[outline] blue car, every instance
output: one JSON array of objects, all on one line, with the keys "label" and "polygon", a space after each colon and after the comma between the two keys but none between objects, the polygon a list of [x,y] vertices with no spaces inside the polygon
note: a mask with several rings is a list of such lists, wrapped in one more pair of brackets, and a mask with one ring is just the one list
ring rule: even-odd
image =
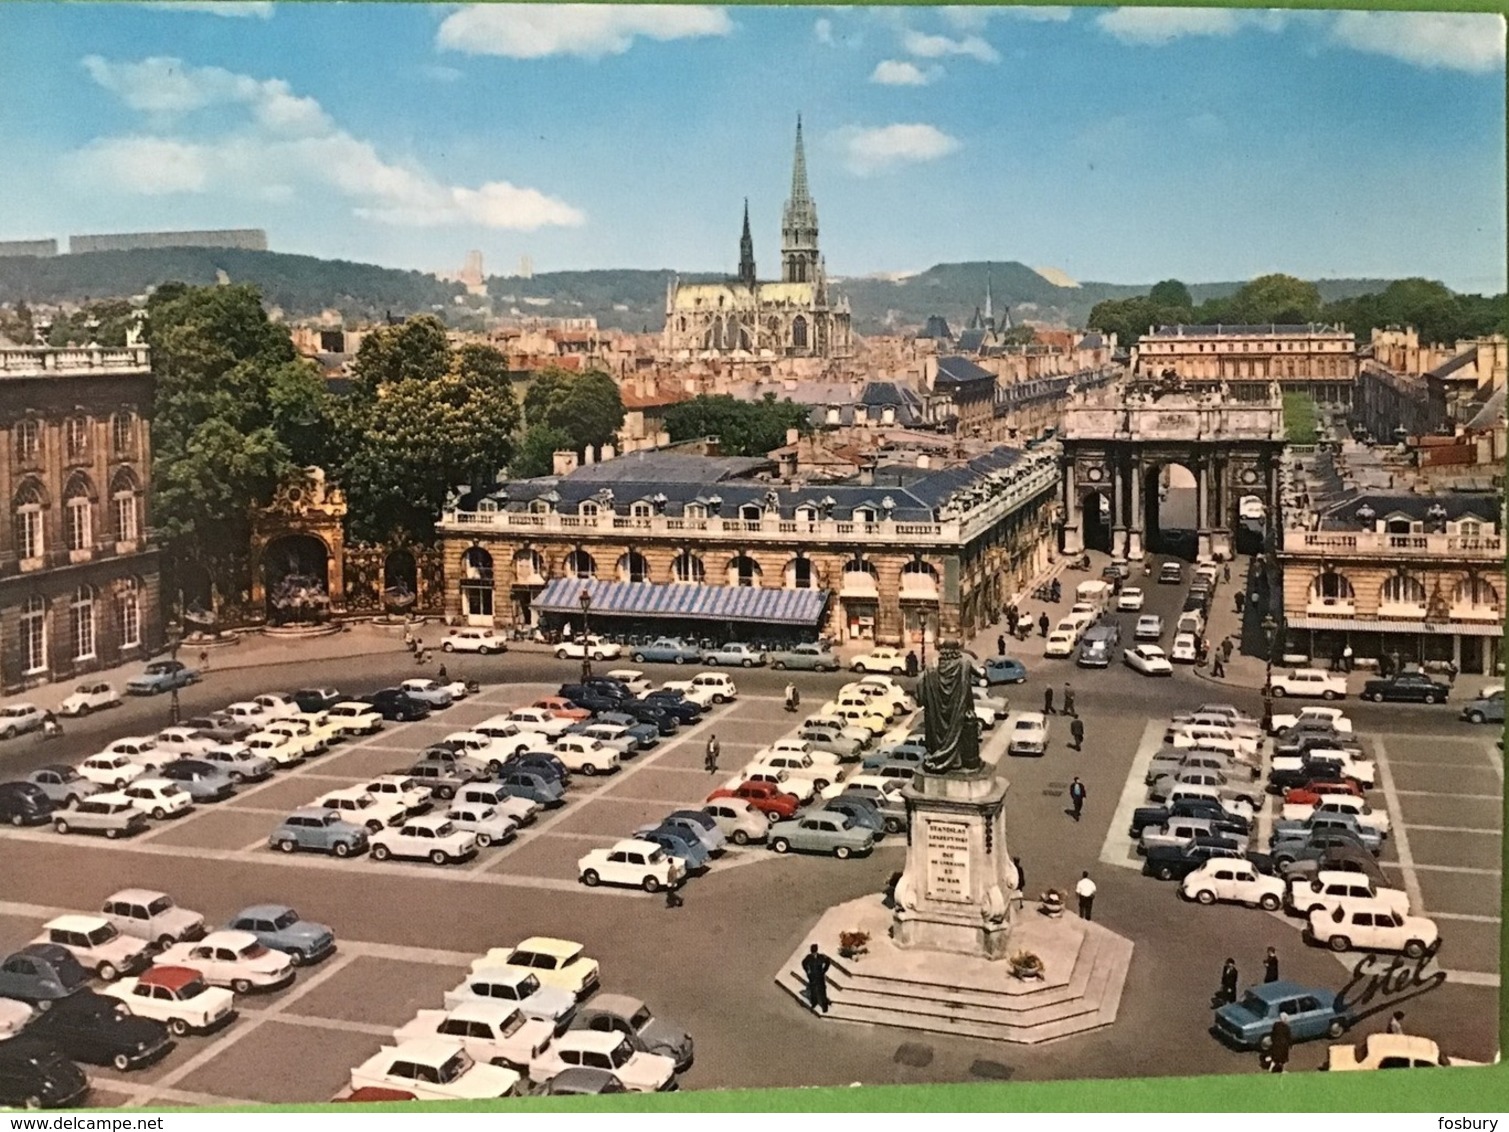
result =
[{"label": "blue car", "polygon": [[320,961],[335,952],[334,932],[326,925],[302,919],[294,909],[285,905],[265,904],[251,906],[242,910],[227,925],[230,930],[245,931],[255,935],[262,945],[288,954],[293,966],[306,966]]},{"label": "blue car", "polygon": [[539,771],[520,768],[505,768],[496,781],[511,795],[529,800],[548,808],[563,804],[565,791],[558,781],[547,777]]},{"label": "blue car", "polygon": [[887,821],[877,805],[870,798],[847,794],[842,795],[824,802],[819,809],[842,814],[847,817],[852,825],[872,831],[878,840],[887,830]]},{"label": "blue car", "polygon": [[1294,1040],[1299,1041],[1325,1037],[1336,1040],[1349,1027],[1351,1020],[1348,1012],[1339,1005],[1339,997],[1334,990],[1308,987],[1288,981],[1277,981],[1254,986],[1237,1002],[1224,1005],[1216,1010],[1212,1030],[1222,1040],[1241,1049],[1267,1050],[1272,1044],[1272,1029],[1281,1014],[1285,1014]]},{"label": "blue car", "polygon": [[363,827],[344,821],[338,812],[317,807],[307,807],[292,812],[269,836],[269,845],[286,853],[306,850],[331,853],[339,857],[358,856],[368,850],[368,831]]},{"label": "blue car", "polygon": [[990,659],[984,662],[984,674],[988,685],[1023,683],[1027,678],[1027,672],[1022,663],[1014,658],[1002,655]]},{"label": "blue car", "polygon": [[658,844],[667,854],[684,860],[689,871],[703,868],[709,863],[710,855],[698,836],[683,827],[664,824],[635,835],[636,839]]},{"label": "blue car", "polygon": [[59,945],[50,943],[33,943],[12,954],[0,964],[0,997],[16,999],[39,1007],[67,997],[88,986],[92,974],[84,968],[71,952]]},{"label": "blue car", "polygon": [[635,646],[630,653],[631,659],[636,663],[644,663],[648,662],[681,664],[700,663],[702,654],[700,648],[677,637],[661,637],[646,645]]},{"label": "blue car", "polygon": [[923,745],[909,742],[881,749],[863,760],[862,767],[863,772],[869,773],[888,763],[903,762],[920,766],[926,755]]},{"label": "blue car", "polygon": [[702,840],[708,847],[710,852],[717,853],[725,847],[727,839],[725,833],[712,816],[702,809],[680,809],[667,815],[666,822],[699,826],[703,832]]},{"label": "blue car", "polygon": [[625,712],[606,712],[597,714],[594,722],[611,724],[625,727],[632,738],[636,741],[638,750],[644,750],[657,746],[661,736],[661,730],[658,724],[647,722]]},{"label": "blue car", "polygon": [[148,664],[142,673],[127,682],[126,693],[134,695],[153,695],[188,686],[200,680],[200,673],[176,660],[157,660]]},{"label": "blue car", "polygon": [[563,788],[570,785],[571,775],[556,755],[541,751],[526,751],[506,759],[501,773],[507,773],[514,770],[522,770],[537,774],[549,780],[557,783]]},{"label": "blue car", "polygon": [[634,836],[639,837],[658,828],[662,828],[683,833],[696,839],[710,856],[721,851],[726,843],[726,839],[715,823],[709,827],[687,815],[701,811],[679,811],[675,814],[669,815],[659,823],[647,823],[635,830]]}]

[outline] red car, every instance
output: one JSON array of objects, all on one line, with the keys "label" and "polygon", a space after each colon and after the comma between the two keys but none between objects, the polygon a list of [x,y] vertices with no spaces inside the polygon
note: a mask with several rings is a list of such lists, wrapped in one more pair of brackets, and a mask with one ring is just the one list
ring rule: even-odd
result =
[{"label": "red car", "polygon": [[1362,797],[1364,792],[1360,784],[1351,778],[1338,781],[1312,781],[1301,787],[1291,788],[1284,796],[1284,804],[1317,805],[1324,796],[1333,795],[1343,795]]},{"label": "red car", "polygon": [[765,814],[772,820],[791,818],[799,808],[799,799],[792,795],[781,792],[770,782],[745,782],[735,789],[718,789],[705,799],[709,802],[722,798],[740,798]]},{"label": "red car", "polygon": [[575,721],[583,721],[591,718],[593,713],[587,709],[576,706],[572,701],[560,696],[547,696],[536,701],[532,706],[549,712],[553,717],[569,719]]}]

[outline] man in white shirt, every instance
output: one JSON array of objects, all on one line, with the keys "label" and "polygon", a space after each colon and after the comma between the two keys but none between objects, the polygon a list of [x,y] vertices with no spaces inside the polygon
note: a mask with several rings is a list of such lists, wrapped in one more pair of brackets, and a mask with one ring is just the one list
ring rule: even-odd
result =
[{"label": "man in white shirt", "polygon": [[1079,916],[1087,921],[1092,920],[1092,912],[1093,902],[1097,889],[1095,883],[1090,879],[1088,871],[1083,871],[1081,880],[1075,885],[1075,891],[1078,898]]}]

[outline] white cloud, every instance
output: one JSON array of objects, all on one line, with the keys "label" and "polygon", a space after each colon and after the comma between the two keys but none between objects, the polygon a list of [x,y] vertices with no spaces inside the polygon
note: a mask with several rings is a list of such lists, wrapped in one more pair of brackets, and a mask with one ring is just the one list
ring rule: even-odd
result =
[{"label": "white cloud", "polygon": [[1030,22],[1066,22],[1071,19],[1073,9],[1069,7],[1055,6],[1011,6],[994,9],[1001,15]]},{"label": "white cloud", "polygon": [[835,45],[835,40],[832,21],[827,18],[818,18],[814,24],[814,35],[819,43],[830,46]]},{"label": "white cloud", "polygon": [[923,86],[928,84],[932,75],[925,72],[909,61],[886,60],[877,64],[870,77],[870,82],[883,85],[902,86]]},{"label": "white cloud", "polygon": [[250,18],[271,19],[274,9],[273,0],[157,0],[157,2],[146,2],[143,6],[160,10],[184,13],[207,14],[228,18]]},{"label": "white cloud", "polygon": [[1149,46],[1161,46],[1183,37],[1228,37],[1248,27],[1269,31],[1280,31],[1288,19],[1284,12],[1210,8],[1150,8],[1117,8],[1097,16],[1096,23],[1101,29],[1124,43]]},{"label": "white cloud", "polygon": [[928,124],[893,124],[887,126],[867,129],[854,127],[839,133],[838,137],[849,171],[861,176],[882,172],[904,165],[932,161],[949,155],[961,148],[961,143],[955,138]]},{"label": "white cloud", "polygon": [[968,35],[960,39],[954,39],[946,36],[929,34],[907,28],[902,35],[902,46],[908,53],[921,58],[937,58],[949,56],[964,56],[988,63],[998,62],[1001,56],[991,45],[978,35]]},{"label": "white cloud", "polygon": [[493,55],[519,59],[535,59],[561,55],[595,59],[628,51],[638,36],[661,41],[729,35],[734,25],[722,8],[704,6],[579,4],[486,4],[467,6],[449,15],[439,26],[436,41],[438,47],[478,55]]},{"label": "white cloud", "polygon": [[348,201],[354,215],[407,226],[471,225],[529,232],[547,226],[578,226],[586,221],[579,209],[537,190],[498,180],[473,187],[446,184],[421,167],[384,160],[373,145],[340,128],[314,99],[297,95],[283,79],[261,80],[216,68],[194,68],[172,58],[152,58],[133,63],[113,63],[92,55],[83,64],[98,84],[121,97],[128,106],[161,118],[216,106],[242,107],[245,120],[212,139],[135,134],[95,140],[69,156],[69,173],[89,190],[154,194],[215,192],[273,202],[335,194]]},{"label": "white cloud", "polygon": [[1505,19],[1498,14],[1346,11],[1337,14],[1330,36],[1338,44],[1366,53],[1387,56],[1422,68],[1436,68],[1482,73],[1502,68],[1505,60]]},{"label": "white cloud", "polygon": [[944,21],[957,30],[973,32],[983,32],[989,21],[993,9],[982,6],[967,5],[963,6],[942,6],[938,10]]}]

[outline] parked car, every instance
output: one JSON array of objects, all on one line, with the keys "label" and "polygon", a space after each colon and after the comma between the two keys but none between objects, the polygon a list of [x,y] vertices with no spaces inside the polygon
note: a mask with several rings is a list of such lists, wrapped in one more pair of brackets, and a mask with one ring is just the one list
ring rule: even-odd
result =
[{"label": "parked car", "polygon": [[208,764],[220,770],[230,781],[233,787],[249,782],[261,782],[272,776],[274,765],[270,759],[253,752],[242,743],[225,743],[212,748],[194,761]]},{"label": "parked car", "polygon": [[1339,952],[1355,950],[1401,952],[1408,958],[1419,959],[1439,940],[1439,932],[1435,922],[1425,917],[1405,915],[1386,900],[1344,900],[1331,911],[1312,911],[1304,935],[1306,941]]},{"label": "parked car", "polygon": [[744,642],[729,642],[704,651],[702,655],[702,663],[711,666],[735,666],[747,668],[766,665],[767,654]]},{"label": "parked car", "polygon": [[1431,679],[1426,673],[1405,671],[1384,679],[1372,679],[1365,682],[1361,697],[1378,702],[1417,702],[1429,705],[1446,702],[1450,691],[1449,684]]},{"label": "parked car", "polygon": [[43,712],[36,705],[28,703],[0,705],[0,739],[9,739],[21,734],[42,728],[44,718]]},{"label": "parked car", "polygon": [[702,809],[717,825],[721,832],[735,845],[741,846],[766,838],[770,821],[763,812],[744,799],[721,798],[705,804]]},{"label": "parked car", "polygon": [[532,972],[544,986],[553,986],[567,991],[579,1000],[588,997],[598,988],[600,981],[600,965],[585,954],[583,945],[573,941],[541,936],[526,938],[513,948],[503,947],[492,948],[472,964],[473,969],[526,969]]},{"label": "parked car", "polygon": [[548,1021],[556,1035],[565,1032],[578,1007],[573,994],[556,987],[544,986],[533,972],[523,968],[487,969],[474,967],[458,986],[444,995],[444,1006],[454,1008],[468,1002],[480,1000],[506,1003],[517,1007],[526,1017]]},{"label": "parked car", "polygon": [[1296,866],[1303,867],[1306,862],[1326,860],[1334,850],[1343,849],[1372,854],[1372,849],[1361,841],[1354,832],[1344,827],[1313,830],[1308,836],[1301,838],[1297,837],[1270,846],[1270,854],[1276,873],[1287,876]]},{"label": "parked car", "polygon": [[521,731],[544,735],[554,738],[563,734],[572,726],[573,720],[556,715],[554,710],[538,707],[528,707],[513,710],[503,718]]},{"label": "parked car", "polygon": [[1322,1068],[1332,1071],[1346,1071],[1479,1065],[1483,1063],[1445,1056],[1435,1041],[1427,1038],[1399,1033],[1380,1032],[1368,1035],[1354,1045],[1333,1045],[1329,1048],[1327,1062]]},{"label": "parked car", "polygon": [[51,943],[32,943],[9,955],[0,966],[0,996],[21,1001],[45,1009],[58,1000],[65,998],[88,986],[91,975],[69,950]]},{"label": "parked car", "polygon": [[172,1035],[180,1036],[208,1034],[226,1026],[236,1017],[233,992],[223,988],[209,986],[198,971],[184,967],[153,967],[139,977],[123,979],[105,988],[102,993],[116,999],[131,1015],[164,1024]]},{"label": "parked car", "polygon": [[645,645],[635,646],[631,653],[631,659],[636,663],[671,663],[675,664],[696,663],[700,661],[701,653],[700,649],[678,637],[660,637]]},{"label": "parked car", "polygon": [[55,809],[54,804],[40,788],[28,782],[0,783],[0,822],[14,826],[36,825],[46,823],[51,819]]},{"label": "parked car", "polygon": [[[221,801],[235,794],[236,782],[218,763],[204,759],[178,759],[163,766],[156,772],[157,777],[173,784],[195,804]],[[144,787],[144,780],[138,780],[126,788],[126,794]]]},{"label": "parked car", "polygon": [[188,686],[199,681],[200,675],[198,671],[177,660],[166,659],[149,662],[141,674],[130,679],[126,685],[126,693],[132,695],[153,695]]},{"label": "parked car", "polygon": [[579,879],[585,886],[594,887],[602,883],[639,887],[650,893],[677,886],[684,876],[682,867],[663,850],[659,844],[638,839],[625,839],[607,848],[591,850],[578,860]]},{"label": "parked car", "polygon": [[663,688],[653,690],[645,695],[641,702],[653,708],[669,712],[682,724],[696,723],[702,716],[705,705],[687,697],[681,690]]},{"label": "parked car", "polygon": [[195,940],[203,937],[206,932],[203,915],[178,906],[168,894],[152,890],[132,888],[119,891],[106,899],[102,907],[102,915],[125,935],[164,947],[183,940]]},{"label": "parked car", "polygon": [[101,681],[87,681],[77,685],[73,693],[64,699],[58,707],[58,714],[66,716],[85,716],[95,711],[121,705],[122,701],[121,695],[110,683]]},{"label": "parked car", "polygon": [[143,1066],[166,1054],[175,1045],[166,1025],[159,1021],[133,1015],[116,997],[85,991],[60,1002],[36,1018],[28,1029],[28,1036],[48,1044],[72,1060],[111,1066],[117,1071],[124,1072]]},{"label": "parked car", "polygon": [[101,916],[84,914],[65,914],[56,917],[44,924],[42,933],[31,942],[38,944],[52,944],[65,949],[103,981],[110,982],[124,974],[133,974],[147,967],[150,957],[147,942],[124,935],[111,921]]},{"label": "parked car", "polygon": [[704,870],[710,861],[710,854],[696,834],[681,827],[656,826],[634,834],[635,839],[656,844],[675,861],[679,862],[687,875]]},{"label": "parked car", "polygon": [[906,667],[906,656],[899,649],[887,647],[876,647],[868,653],[855,657],[850,666],[852,672],[882,672],[897,675],[904,674]]},{"label": "parked car", "polygon": [[1275,671],[1269,681],[1268,687],[1273,696],[1315,697],[1327,700],[1344,699],[1347,693],[1347,683],[1345,675],[1314,668],[1296,668],[1285,671]]},{"label": "parked car", "polygon": [[513,1002],[478,999],[465,1000],[446,1010],[420,1010],[408,1024],[393,1032],[394,1041],[400,1044],[413,1039],[435,1039],[458,1043],[475,1061],[527,1073],[529,1063],[542,1054],[554,1036],[554,1027],[550,1022],[526,1016]]},{"label": "parked car", "polygon": [[174,757],[165,751],[159,750],[155,738],[146,736],[127,736],[113,741],[100,753],[108,755],[122,755],[132,763],[144,771],[151,772]]},{"label": "parked car", "polygon": [[1297,869],[1286,875],[1285,907],[1288,912],[1307,918],[1317,912],[1330,914],[1343,904],[1358,901],[1378,901],[1402,914],[1409,914],[1409,900],[1406,892],[1382,884],[1366,873],[1341,870],[1319,869],[1312,874],[1301,875]]},{"label": "parked car", "polygon": [[342,735],[362,735],[373,734],[383,727],[383,718],[369,702],[350,700],[336,703],[324,711],[329,720]]},{"label": "parked car", "polygon": [[684,828],[695,833],[709,853],[717,855],[724,850],[728,839],[723,830],[710,814],[700,809],[685,808],[672,811],[662,820],[661,825]]},{"label": "parked car", "polygon": [[398,722],[407,722],[420,720],[426,718],[430,712],[429,706],[396,687],[382,689],[363,698],[384,720]]},{"label": "parked car", "polygon": [[373,834],[370,839],[372,858],[381,861],[396,858],[427,860],[436,865],[460,863],[476,855],[479,845],[475,835],[459,829],[444,816],[427,815],[408,819],[400,826]]},{"label": "parked car", "polygon": [[872,830],[858,825],[842,813],[813,811],[788,821],[774,822],[769,831],[769,847],[777,853],[785,853],[791,850],[831,854],[840,859],[867,854],[874,848],[876,833]]},{"label": "parked car", "polygon": [[103,790],[100,784],[83,778],[75,769],[62,764],[50,764],[39,768],[28,775],[26,781],[37,788],[55,805],[60,807],[74,804]]},{"label": "parked car", "polygon": [[285,953],[267,948],[251,932],[221,930],[210,933],[200,941],[176,944],[160,953],[153,962],[156,967],[187,967],[198,971],[210,985],[228,987],[239,995],[279,988],[293,981],[295,972],[291,959]]},{"label": "parked car", "polygon": [[1462,710],[1461,719],[1473,724],[1494,723],[1501,723],[1505,721],[1504,702],[1504,688],[1497,688],[1467,703]]},{"label": "parked car", "polygon": [[89,832],[102,833],[108,840],[141,833],[149,827],[146,816],[127,799],[117,794],[100,794],[82,800],[70,807],[55,811],[51,818],[56,833]]},{"label": "parked car", "polygon": [[537,770],[520,767],[506,767],[497,777],[497,784],[510,794],[546,808],[553,808],[564,803],[565,789],[558,779],[549,778]]},{"label": "parked car", "polygon": [[416,780],[403,775],[383,774],[362,785],[366,792],[381,800],[397,801],[405,807],[407,813],[411,815],[427,812],[434,807],[431,792]]},{"label": "parked car", "polygon": [[689,681],[666,681],[662,687],[667,690],[679,690],[689,699],[704,704],[709,703],[719,705],[730,702],[737,698],[737,688],[731,677],[722,673],[704,672],[696,675]]},{"label": "parked car", "polygon": [[321,808],[311,807],[294,811],[275,828],[269,838],[269,846],[291,854],[301,850],[331,853],[338,857],[361,855],[368,850],[368,833],[364,826],[344,819],[338,812]]},{"label": "parked car", "polygon": [[1336,794],[1313,802],[1285,802],[1279,816],[1282,822],[1303,822],[1315,815],[1344,815],[1352,817],[1362,826],[1373,829],[1386,838],[1392,829],[1387,811],[1373,808],[1361,797],[1350,794]]},{"label": "parked car", "polygon": [[469,784],[479,780],[474,771],[462,768],[461,764],[451,761],[441,761],[431,758],[424,758],[408,767],[402,774],[418,783],[429,791],[433,798],[443,801],[448,801]]},{"label": "parked car", "polygon": [[432,679],[422,678],[410,678],[399,683],[398,687],[401,692],[433,709],[442,709],[452,705],[454,698],[447,688]]},{"label": "parked car", "polygon": [[804,643],[770,653],[769,660],[772,668],[781,669],[823,671],[837,671],[841,664],[839,658],[828,648],[820,644]]},{"label": "parked car", "polygon": [[501,813],[493,807],[454,802],[446,812],[446,818],[458,829],[474,836],[480,849],[511,841],[516,835],[518,824],[514,819]]},{"label": "parked car", "polygon": [[336,942],[333,930],[325,924],[303,919],[293,907],[281,904],[259,904],[242,909],[229,921],[228,930],[251,933],[264,946],[286,954],[294,967],[308,966],[319,962],[335,952]]},{"label": "parked car", "polygon": [[517,1071],[499,1066],[476,1062],[458,1042],[430,1039],[411,1039],[394,1046],[385,1046],[351,1071],[350,1082],[353,1089],[372,1087],[400,1088],[421,1100],[482,1100],[520,1095],[522,1078]]},{"label": "parked car", "polygon": [[1245,859],[1247,854],[1242,844],[1230,837],[1209,836],[1193,838],[1189,841],[1173,845],[1150,844],[1145,853],[1144,870],[1146,874],[1165,881],[1184,878],[1213,859]]},{"label": "parked car", "polygon": [[597,1068],[610,1071],[632,1092],[653,1092],[671,1089],[675,1081],[675,1063],[672,1058],[637,1050],[628,1037],[618,1033],[587,1030],[572,1030],[558,1037],[531,1065],[529,1074],[532,1081],[543,1083],[567,1069],[579,1067]]},{"label": "parked car", "polygon": [[1285,1015],[1294,1041],[1305,1041],[1324,1036],[1338,1038],[1351,1024],[1350,1015],[1340,996],[1333,990],[1309,987],[1281,980],[1255,986],[1247,990],[1238,1002],[1226,1004],[1216,1010],[1212,1029],[1217,1036],[1240,1049],[1268,1050],[1272,1044],[1272,1030],[1281,1015]]},{"label": "parked car", "polygon": [[1233,902],[1256,906],[1269,911],[1277,910],[1283,903],[1285,885],[1283,880],[1260,872],[1251,861],[1216,857],[1207,860],[1182,880],[1179,892],[1183,898],[1207,905],[1222,902]]},{"label": "parked car", "polygon": [[347,701],[338,689],[327,687],[298,689],[292,694],[294,701],[303,714],[318,714],[327,711],[339,703]]},{"label": "parked car", "polygon": [[1353,725],[1343,709],[1311,705],[1289,713],[1274,713],[1269,723],[1270,734],[1282,734],[1292,728],[1323,727],[1336,732],[1350,735],[1353,731]]},{"label": "parked car", "polygon": [[1117,598],[1117,610],[1121,612],[1137,612],[1143,608],[1145,600],[1145,593],[1140,587],[1132,586],[1124,587]]},{"label": "parked car", "polygon": [[539,1086],[537,1095],[556,1096],[589,1096],[621,1094],[629,1091],[620,1079],[610,1070],[574,1066],[564,1069]]},{"label": "parked car", "polygon": [[556,647],[554,653],[557,659],[571,659],[580,660],[588,658],[594,661],[615,660],[620,658],[623,654],[622,646],[614,642],[608,641],[596,636],[591,636],[584,640],[580,639],[563,642]]},{"label": "parked car", "polygon": [[29,1109],[52,1109],[77,1107],[90,1090],[90,1082],[82,1070],[49,1043],[24,1036],[0,1043],[0,1105]]},{"label": "parked car", "polygon": [[440,646],[443,652],[474,652],[483,656],[507,652],[506,642],[491,628],[463,627],[447,629]]},{"label": "parked car", "polygon": [[550,748],[551,752],[564,763],[569,771],[583,774],[589,777],[611,773],[620,767],[619,751],[593,738],[579,735],[566,735],[557,740]]},{"label": "parked car", "polygon": [[100,800],[112,800],[125,799],[142,813],[158,820],[187,813],[193,808],[193,801],[189,794],[175,782],[159,777],[142,777],[135,780],[119,791],[95,796]]},{"label": "parked car", "polygon": [[1007,747],[1007,755],[1030,755],[1041,756],[1045,754],[1048,740],[1049,728],[1046,716],[1040,712],[1028,711],[1020,714],[1012,721]]}]

